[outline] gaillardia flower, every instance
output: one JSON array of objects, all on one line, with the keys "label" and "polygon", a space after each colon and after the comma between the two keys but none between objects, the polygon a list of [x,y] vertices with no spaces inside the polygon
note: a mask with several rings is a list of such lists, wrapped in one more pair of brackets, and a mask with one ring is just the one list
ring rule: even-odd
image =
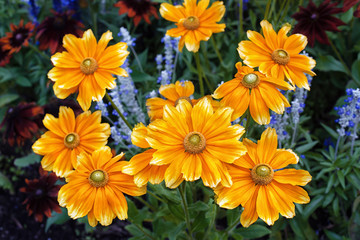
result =
[{"label": "gaillardia flower", "polygon": [[217,186],[220,182],[225,186],[231,186],[232,183],[231,178],[226,167],[226,163],[232,163],[238,158],[246,153],[246,147],[238,140],[244,132],[244,128],[239,125],[231,125],[231,117],[233,110],[230,108],[220,108],[214,112],[212,105],[207,98],[203,98],[193,107],[187,100],[181,99],[176,107],[169,105],[165,105],[163,115],[163,119],[159,119],[148,125],[148,137],[145,138],[151,147],[157,151],[153,153],[153,157],[149,164],[158,165],[169,165],[166,170],[165,175],[165,182],[167,187],[172,188],[177,187],[181,174],[186,181],[194,181],[201,178],[205,186],[213,187]]},{"label": "gaillardia flower", "polygon": [[2,38],[1,41],[4,45],[3,47],[5,50],[9,50],[10,54],[14,53],[15,52],[19,52],[22,46],[28,46],[30,37],[33,35],[33,31],[35,26],[33,23],[29,22],[25,25],[23,24],[23,20],[21,20],[18,26],[16,26],[12,23],[10,24],[11,32],[7,32],[5,37]]},{"label": "gaillardia flower", "polygon": [[[134,181],[136,185],[140,187],[147,184],[148,181],[153,184],[157,184],[161,183],[164,179],[165,172],[168,166],[169,165],[163,165],[159,166],[155,165],[150,165],[150,161],[152,160],[153,154],[157,150],[153,149],[149,149],[141,153],[140,153],[132,157],[128,163],[123,167],[122,171],[127,174],[134,176]],[[134,128],[132,132],[131,137],[132,144],[142,148],[151,148],[145,138],[148,136],[148,129],[142,123],[138,123]],[[178,186],[183,180],[182,176],[180,176],[177,182],[176,186]]]},{"label": "gaillardia flower", "polygon": [[61,187],[58,196],[59,206],[66,207],[71,218],[76,219],[87,215],[89,224],[94,227],[99,221],[101,225],[110,225],[116,216],[121,220],[127,219],[127,212],[128,208],[126,200],[123,193],[133,196],[138,196],[146,193],[146,186],[139,188],[134,183],[133,176],[124,174],[121,170],[126,161],[118,161],[123,157],[123,153],[113,157],[110,148],[106,146],[93,152],[91,155],[84,152],[79,155],[78,160],[78,164],[75,170],[66,177],[67,184]]},{"label": "gaillardia flower", "polygon": [[32,146],[33,151],[38,154],[44,156],[41,162],[43,168],[46,170],[55,172],[57,176],[64,177],[77,165],[77,156],[82,152],[90,153],[99,148],[107,144],[107,140],[110,135],[110,126],[106,123],[101,123],[101,112],[97,111],[93,113],[89,111],[84,112],[75,118],[73,110],[66,107],[60,107],[59,118],[55,118],[52,114],[46,114],[42,124],[49,130],[38,139]]},{"label": "gaillardia flower", "polygon": [[122,68],[118,67],[123,64],[129,52],[127,50],[127,44],[123,42],[107,47],[108,42],[112,39],[112,33],[109,31],[105,32],[97,44],[95,37],[90,29],[85,31],[82,38],[78,38],[71,34],[67,34],[63,39],[63,47],[67,50],[52,56],[51,60],[55,67],[49,71],[48,76],[55,83],[53,87],[55,95],[60,99],[64,99],[74,92],[79,91],[77,100],[84,111],[88,110],[91,104],[92,99],[99,102],[104,96],[107,89],[113,89],[116,85],[115,78],[111,75],[128,76],[127,72]]},{"label": "gaillardia flower", "polygon": [[41,168],[39,168],[40,178],[31,180],[25,179],[27,186],[20,188],[20,192],[23,192],[27,194],[27,197],[22,204],[26,204],[26,208],[28,212],[29,216],[33,214],[37,222],[42,222],[44,216],[51,217],[52,210],[58,213],[61,213],[61,209],[57,201],[57,196],[61,185],[54,185],[59,178],[53,173],[49,173]]},{"label": "gaillardia flower", "polygon": [[242,66],[241,61],[236,64],[237,72],[235,78],[219,86],[214,92],[212,96],[217,99],[222,98],[221,103],[224,106],[228,106],[234,109],[232,120],[236,119],[243,115],[248,108],[253,119],[259,124],[269,124],[270,118],[269,109],[270,109],[279,114],[283,113],[286,107],[290,107],[288,100],[281,94],[277,88],[288,89],[292,87],[284,81],[279,81],[254,70],[247,66]]},{"label": "gaillardia flower", "polygon": [[39,43],[39,50],[45,50],[49,48],[52,55],[56,52],[66,50],[62,47],[62,43],[63,37],[67,34],[72,34],[78,37],[82,36],[83,32],[84,25],[80,22],[71,16],[75,13],[70,10],[59,13],[54,11],[51,13],[55,16],[48,17],[40,23],[40,24],[37,28],[36,38]]},{"label": "gaillardia flower", "polygon": [[338,13],[342,12],[342,8],[334,8],[339,3],[331,3],[330,0],[325,0],[317,7],[311,0],[306,8],[300,6],[300,11],[291,16],[298,21],[294,28],[293,33],[300,33],[308,37],[309,45],[313,47],[316,39],[319,43],[324,44],[330,45],[327,35],[325,31],[329,31],[336,32],[340,31],[337,27],[341,25],[345,25],[345,23],[332,15]]},{"label": "gaillardia flower", "polygon": [[126,14],[127,12],[128,17],[133,18],[133,20],[136,27],[140,22],[142,18],[143,19],[149,24],[151,24],[150,18],[153,14],[157,19],[158,17],[157,11],[153,3],[149,0],[121,0],[114,4],[115,7],[119,7],[119,15]]},{"label": "gaillardia flower", "polygon": [[289,149],[277,149],[277,137],[275,129],[267,128],[262,134],[260,139],[257,144],[245,138],[244,143],[248,150],[247,154],[241,157],[232,164],[228,166],[230,174],[233,180],[233,185],[230,187],[218,187],[215,191],[217,196],[216,200],[220,207],[231,209],[235,208],[241,204],[244,208],[240,220],[241,224],[246,228],[256,221],[259,217],[271,226],[279,217],[279,213],[287,218],[292,218],[295,214],[295,203],[303,204],[308,203],[310,199],[306,191],[297,185],[304,186],[311,180],[310,174],[306,170],[284,169],[288,164],[296,164],[298,161],[298,156]]},{"label": "gaillardia flower", "polygon": [[245,64],[253,68],[258,67],[260,72],[279,80],[284,80],[285,77],[289,81],[299,87],[310,90],[307,78],[304,73],[314,76],[315,74],[312,70],[315,66],[316,62],[312,58],[299,54],[307,45],[307,38],[301,34],[294,34],[288,37],[287,34],[290,29],[290,25],[286,24],[276,33],[271,25],[268,21],[264,20],[259,24],[261,24],[264,37],[260,34],[254,31],[247,31],[247,35],[250,41],[240,41],[237,51]]},{"label": "gaillardia flower", "polygon": [[210,0],[200,0],[197,4],[197,0],[184,0],[183,6],[179,5],[175,6],[167,3],[162,3],[160,9],[160,13],[166,20],[174,22],[178,27],[170,29],[165,33],[172,37],[181,37],[179,44],[179,49],[181,52],[185,44],[188,51],[197,52],[200,46],[200,41],[206,41],[211,37],[213,33],[223,32],[225,28],[225,24],[217,24],[222,18],[225,12],[225,7],[222,1],[216,1],[207,9]]},{"label": "gaillardia flower", "polygon": [[44,111],[42,107],[38,106],[34,103],[27,103],[23,102],[18,104],[18,105],[14,107],[10,107],[7,111],[3,121],[0,125],[1,129],[5,124],[6,126],[4,136],[6,140],[10,146],[14,146],[15,142],[19,146],[24,144],[27,139],[32,139],[38,131],[41,124],[41,119],[43,115]]}]

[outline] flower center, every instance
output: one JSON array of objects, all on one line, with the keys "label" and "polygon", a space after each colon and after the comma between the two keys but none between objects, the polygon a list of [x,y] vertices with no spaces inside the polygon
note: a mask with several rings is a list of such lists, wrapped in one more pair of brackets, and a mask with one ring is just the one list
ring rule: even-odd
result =
[{"label": "flower center", "polygon": [[270,165],[263,163],[259,163],[261,164],[257,164],[251,171],[251,175],[252,179],[255,183],[256,184],[262,185],[266,185],[270,183],[271,182],[273,178],[274,172]]},{"label": "flower center", "polygon": [[182,99],[186,100],[192,105],[191,99],[188,97],[179,97],[175,102],[175,107],[176,107],[181,99]]},{"label": "flower center", "polygon": [[194,154],[200,153],[205,149],[206,145],[206,141],[204,137],[201,133],[197,132],[194,131],[187,134],[184,139],[183,144],[186,152],[188,152]]},{"label": "flower center", "polygon": [[90,57],[86,58],[85,58],[80,65],[80,68],[83,73],[87,75],[92,74],[97,70],[98,66],[97,62],[94,58]]},{"label": "flower center", "polygon": [[73,132],[68,134],[67,134],[64,139],[64,143],[67,148],[72,149],[76,148],[79,144],[80,142],[80,138],[78,134]]},{"label": "flower center", "polygon": [[23,37],[21,33],[17,33],[15,36],[15,39],[18,41],[22,39]]},{"label": "flower center", "polygon": [[272,60],[276,63],[281,65],[285,65],[289,62],[290,58],[290,57],[287,51],[282,49],[276,49],[271,55]]},{"label": "flower center", "polygon": [[95,187],[102,187],[106,185],[109,179],[108,176],[108,174],[104,171],[100,169],[96,169],[98,170],[95,170],[90,174],[88,179],[90,184]]},{"label": "flower center", "polygon": [[195,16],[192,16],[188,17],[184,20],[183,25],[186,29],[190,30],[194,30],[198,28],[200,26],[200,22],[198,18]]},{"label": "flower center", "polygon": [[246,74],[243,78],[241,84],[242,82],[243,86],[247,87],[248,88],[253,88],[258,86],[260,82],[260,80],[257,74],[253,73],[248,73],[250,74]]}]

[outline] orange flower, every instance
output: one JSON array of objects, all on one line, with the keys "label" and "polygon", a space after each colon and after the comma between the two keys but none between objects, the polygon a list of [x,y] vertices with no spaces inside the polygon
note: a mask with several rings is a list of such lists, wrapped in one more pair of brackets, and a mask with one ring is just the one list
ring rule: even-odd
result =
[{"label": "orange flower", "polygon": [[155,4],[157,3],[154,3],[149,0],[119,0],[118,2],[114,4],[114,6],[119,8],[119,15],[126,14],[127,12],[128,17],[133,18],[134,25],[136,26],[140,23],[141,19],[143,19],[149,24],[151,24],[150,18],[152,15],[156,18],[158,18],[157,9],[156,11]]},{"label": "orange flower", "polygon": [[248,150],[247,154],[241,157],[231,165],[229,163],[229,172],[233,180],[233,184],[230,188],[224,187],[220,187],[214,190],[217,196],[217,202],[221,207],[231,209],[235,208],[241,204],[244,208],[240,220],[241,224],[246,228],[256,221],[259,217],[271,226],[279,217],[279,213],[287,218],[291,218],[295,216],[295,206],[293,202],[301,204],[309,203],[310,199],[306,191],[297,185],[305,186],[312,178],[306,170],[284,169],[288,164],[296,164],[298,161],[298,156],[289,149],[277,149],[277,137],[275,129],[268,128],[262,133],[261,138],[257,144],[245,138],[244,143]]},{"label": "orange flower", "polygon": [[125,174],[121,172],[122,166],[127,163],[124,161],[118,161],[123,157],[123,153],[112,158],[111,149],[106,146],[94,151],[91,156],[85,152],[81,153],[78,158],[79,163],[74,171],[69,174],[66,179],[67,183],[60,190],[58,194],[58,200],[61,207],[66,207],[71,218],[76,219],[87,215],[89,224],[94,227],[99,221],[101,225],[110,225],[116,216],[122,221],[127,218],[127,212],[128,208],[126,200],[123,193],[133,196],[138,196],[146,193],[146,186],[139,188],[133,182],[133,177]]},{"label": "orange flower", "polygon": [[129,52],[127,50],[127,44],[122,42],[116,44],[112,46],[106,47],[108,43],[112,38],[112,33],[109,31],[103,34],[98,44],[91,29],[85,31],[82,38],[78,38],[71,34],[67,34],[63,39],[63,47],[68,51],[59,52],[52,56],[51,60],[55,67],[49,71],[48,76],[55,83],[53,87],[55,95],[60,99],[64,99],[74,92],[79,91],[77,99],[80,105],[84,111],[88,110],[91,104],[92,99],[99,102],[104,96],[107,89],[113,89],[116,85],[115,79],[112,74],[123,76],[128,76],[127,72],[123,69],[119,67],[123,64]]},{"label": "orange flower", "polygon": [[28,46],[30,37],[33,35],[33,31],[35,27],[34,23],[29,22],[25,25],[23,24],[23,20],[21,20],[18,26],[16,26],[12,23],[10,24],[11,32],[7,32],[5,38],[4,36],[1,40],[4,46],[3,47],[4,50],[9,50],[9,56],[13,53],[19,52],[22,46]]},{"label": "orange flower", "polygon": [[106,123],[101,123],[101,112],[97,111],[93,113],[89,111],[84,112],[75,118],[73,109],[61,106],[59,112],[59,119],[50,114],[47,113],[43,121],[44,126],[49,130],[38,139],[32,146],[33,151],[38,154],[44,156],[41,162],[43,168],[46,170],[55,172],[57,176],[64,177],[77,165],[77,156],[82,152],[86,152],[90,153],[99,148],[106,145],[108,137],[110,136],[110,126]]},{"label": "orange flower", "polygon": [[235,78],[223,84],[216,89],[212,96],[217,99],[223,98],[220,103],[225,106],[229,106],[235,110],[232,116],[232,121],[243,115],[248,108],[253,119],[259,124],[269,124],[270,118],[269,109],[270,109],[279,114],[283,113],[286,107],[290,107],[288,100],[281,94],[277,88],[286,89],[292,87],[284,81],[279,81],[273,78],[265,76],[265,75],[246,66],[242,66],[241,61],[236,64],[237,72]]},{"label": "orange flower", "polygon": [[[153,184],[157,184],[161,183],[164,179],[164,175],[168,165],[157,166],[155,165],[150,165],[150,161],[152,160],[153,154],[156,150],[154,149],[149,149],[144,152],[136,155],[132,157],[128,163],[123,167],[122,171],[127,174],[134,176],[134,181],[136,185],[140,187],[147,184],[148,181]],[[145,138],[148,136],[148,129],[142,123],[138,123],[134,128],[131,135],[131,140],[133,144],[139,147],[144,148],[149,148],[150,146]],[[180,177],[177,186],[184,180]]]},{"label": "orange flower", "polygon": [[206,9],[209,4],[209,0],[200,0],[197,5],[197,0],[184,0],[183,6],[179,5],[175,6],[167,3],[162,3],[160,9],[160,14],[167,20],[174,22],[178,27],[168,30],[166,34],[172,37],[181,37],[179,44],[179,50],[181,51],[185,44],[188,51],[197,52],[200,45],[200,41],[207,41],[213,33],[223,32],[225,28],[225,24],[217,24],[222,18],[225,12],[225,7],[221,1],[215,1],[210,8]]},{"label": "orange flower", "polygon": [[159,119],[148,125],[148,135],[145,139],[153,149],[158,150],[153,155],[150,164],[162,166],[163,165],[169,165],[166,170],[165,175],[165,182],[167,187],[172,188],[177,186],[181,177],[188,181],[194,181],[201,178],[205,186],[216,187],[220,182],[224,185],[231,186],[232,180],[224,163],[231,163],[244,154],[247,150],[239,140],[245,129],[239,125],[231,125],[231,115],[233,110],[229,108],[219,108],[215,113],[212,106],[207,98],[203,98],[193,107],[188,101],[181,99],[176,107],[169,105],[165,105],[164,110],[163,119]]},{"label": "orange flower", "polygon": [[315,66],[316,62],[312,58],[299,54],[307,45],[307,37],[301,34],[294,34],[288,37],[287,34],[292,26],[286,24],[276,33],[271,25],[268,21],[264,20],[260,22],[264,36],[254,31],[247,31],[247,35],[250,41],[241,41],[238,47],[238,51],[245,64],[253,68],[255,67],[259,67],[259,71],[276,79],[284,80],[284,77],[293,84],[301,88],[310,89],[307,78],[304,73],[314,76],[315,74],[312,70]]}]

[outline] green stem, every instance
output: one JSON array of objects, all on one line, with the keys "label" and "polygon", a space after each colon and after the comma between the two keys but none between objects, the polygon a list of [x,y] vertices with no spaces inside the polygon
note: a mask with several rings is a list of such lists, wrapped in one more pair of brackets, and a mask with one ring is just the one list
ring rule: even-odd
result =
[{"label": "green stem", "polygon": [[239,40],[243,39],[242,38],[243,32],[243,0],[239,0],[239,29],[238,27],[239,31]]},{"label": "green stem", "polygon": [[205,82],[210,92],[214,92],[214,88],[212,86],[210,82],[206,76],[205,72],[203,72],[203,76],[205,80]]},{"label": "green stem", "polygon": [[183,208],[185,216],[186,223],[190,238],[193,239],[192,232],[191,224],[189,215],[187,203],[185,194],[186,188],[186,182],[184,182],[179,188],[178,186],[178,190],[180,194],[182,201]]},{"label": "green stem", "polygon": [[143,199],[140,197],[134,197],[138,200],[154,212],[156,211],[156,209]]},{"label": "green stem", "polygon": [[154,240],[156,239],[149,234],[140,226],[136,223],[128,219],[128,221],[136,226],[144,235],[153,240]]},{"label": "green stem", "polygon": [[235,221],[232,225],[227,228],[226,229],[224,233],[227,237],[229,233],[235,228],[236,228],[236,227],[240,222],[239,221]]},{"label": "green stem", "polygon": [[221,65],[223,62],[222,56],[221,55],[218,49],[214,36],[212,38],[211,36],[211,41],[214,48],[217,56],[220,62]]},{"label": "green stem", "polygon": [[106,91],[105,95],[107,99],[111,104],[114,109],[115,109],[121,118],[129,128],[132,131],[133,128],[132,127],[129,122],[128,122],[124,116],[121,112],[120,110],[115,104],[112,99],[108,94]]},{"label": "green stem", "polygon": [[267,3],[265,12],[264,16],[264,20],[268,20],[269,13],[270,9],[271,3],[272,0],[268,0]]},{"label": "green stem", "polygon": [[341,56],[341,55],[338,51],[336,47],[330,38],[329,39],[330,45],[337,57],[345,69],[345,70],[350,77],[352,78],[351,72],[350,71],[348,67]]},{"label": "green stem", "polygon": [[200,95],[203,96],[204,96],[204,86],[202,76],[202,70],[200,62],[200,60],[198,52],[197,52],[195,53],[194,54],[196,63],[198,71],[198,75],[200,88]]},{"label": "green stem", "polygon": [[43,57],[46,59],[49,59],[50,57],[42,51],[40,51],[38,47],[37,47],[32,44],[27,45],[34,51],[38,53]]},{"label": "green stem", "polygon": [[147,191],[147,193],[157,199],[157,200],[166,204],[167,202],[156,195],[150,191]]},{"label": "green stem", "polygon": [[250,124],[251,118],[250,110],[249,109],[247,110],[246,121],[245,130],[244,137],[244,139],[247,135]]},{"label": "green stem", "polygon": [[280,8],[277,15],[275,16],[276,24],[280,23],[279,22],[280,17],[283,12],[285,5],[288,1],[289,0],[283,0],[280,6]]},{"label": "green stem", "polygon": [[134,48],[132,48],[134,47],[130,45],[129,47],[133,53],[136,61],[139,67],[141,72],[145,72],[144,71],[142,67],[141,63],[138,57]]}]

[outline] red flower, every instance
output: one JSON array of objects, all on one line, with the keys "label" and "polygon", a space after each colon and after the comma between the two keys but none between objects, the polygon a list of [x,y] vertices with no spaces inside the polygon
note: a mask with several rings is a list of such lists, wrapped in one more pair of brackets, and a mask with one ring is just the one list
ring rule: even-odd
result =
[{"label": "red flower", "polygon": [[141,20],[142,18],[149,24],[151,24],[149,17],[153,14],[157,19],[158,17],[157,11],[154,5],[156,5],[149,0],[121,0],[114,4],[115,7],[119,7],[119,15],[121,15],[127,13],[129,18],[133,18],[133,19],[135,26],[137,26]]},{"label": "red flower", "polygon": [[13,146],[15,142],[19,145],[23,145],[24,141],[28,139],[31,139],[38,130],[41,123],[40,121],[43,116],[43,107],[38,106],[34,103],[20,103],[18,106],[9,108],[2,123],[0,125],[1,129],[6,123],[6,128],[3,136],[10,146]]},{"label": "red flower", "polygon": [[35,26],[33,23],[29,22],[25,25],[23,24],[23,20],[21,20],[18,26],[16,26],[12,23],[10,24],[11,32],[7,32],[5,37],[2,38],[1,41],[4,45],[3,47],[5,50],[9,50],[10,55],[11,54],[20,50],[22,46],[28,46],[30,37],[33,35],[33,31]]},{"label": "red flower", "polygon": [[56,212],[61,213],[61,209],[58,203],[57,198],[58,192],[61,186],[62,185],[54,185],[59,178],[53,173],[48,174],[48,172],[39,167],[40,178],[32,180],[25,179],[27,186],[20,188],[20,191],[25,193],[28,195],[22,204],[26,204],[26,208],[29,214],[29,216],[33,214],[37,222],[42,222],[43,218],[43,214],[50,218],[52,210]]},{"label": "red flower", "polygon": [[[344,0],[344,2],[342,10],[343,12],[347,12],[347,11],[358,3],[360,2],[360,0]],[[353,16],[360,18],[360,4],[359,4],[353,14]]]},{"label": "red flower", "polygon": [[346,24],[337,18],[330,15],[342,12],[342,8],[334,8],[339,3],[331,3],[330,0],[325,0],[317,7],[311,0],[306,8],[300,6],[300,11],[291,16],[298,21],[294,28],[293,33],[300,33],[308,37],[309,46],[313,47],[316,39],[320,43],[329,45],[330,43],[325,31],[330,31],[334,32],[337,31],[341,31],[336,27]]},{"label": "red flower", "polygon": [[5,45],[2,43],[2,39],[0,39],[0,67],[2,67],[8,64],[10,60],[12,55],[11,55],[9,50],[5,50],[3,46]]},{"label": "red flower", "polygon": [[39,42],[39,50],[47,50],[49,47],[52,55],[56,52],[64,50],[62,46],[62,42],[63,38],[66,34],[72,34],[78,37],[82,36],[83,32],[84,25],[77,20],[72,18],[74,12],[70,10],[60,13],[53,11],[51,13],[55,16],[48,17],[44,20],[41,23],[37,28],[36,38]]}]

